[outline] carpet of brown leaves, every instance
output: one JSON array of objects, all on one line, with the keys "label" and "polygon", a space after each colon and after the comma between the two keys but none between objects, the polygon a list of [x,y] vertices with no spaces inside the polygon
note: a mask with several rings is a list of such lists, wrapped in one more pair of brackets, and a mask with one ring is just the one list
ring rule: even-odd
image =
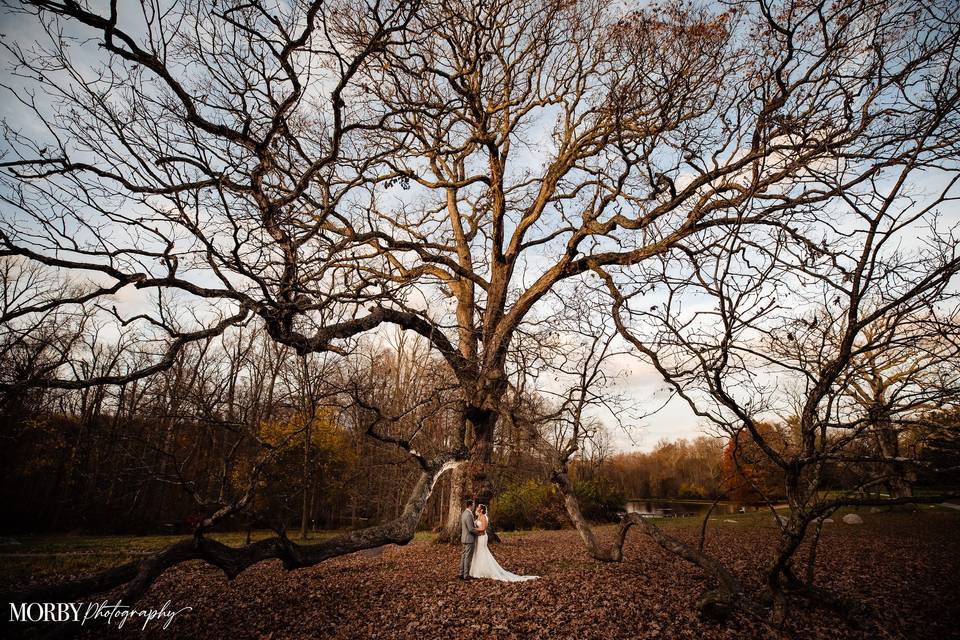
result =
[{"label": "carpet of brown leaves", "polygon": [[[817,566],[818,583],[837,594],[865,602],[875,614],[874,628],[857,631],[835,613],[821,608],[796,608],[786,629],[778,633],[755,621],[737,619],[721,624],[700,620],[694,606],[707,584],[701,571],[666,553],[639,532],[631,532],[622,565],[600,564],[587,557],[573,531],[537,532],[513,537],[492,549],[503,566],[513,572],[543,576],[537,581],[511,584],[482,580],[462,583],[455,579],[459,548],[420,542],[340,558],[309,569],[287,572],[276,562],[260,564],[230,582],[215,570],[200,564],[184,565],[167,573],[153,586],[142,606],[159,606],[169,598],[174,608],[192,606],[194,611],[177,616],[165,631],[155,623],[144,633],[132,624],[114,636],[161,638],[271,638],[607,638],[939,638],[960,637],[960,517],[952,513],[925,512],[921,514],[864,514],[865,526],[825,525]],[[775,541],[773,524],[711,523],[706,550],[724,559],[752,588],[759,586],[758,572]],[[697,522],[672,527],[670,531],[692,543],[698,535]],[[99,629],[88,637],[105,637]]]}]

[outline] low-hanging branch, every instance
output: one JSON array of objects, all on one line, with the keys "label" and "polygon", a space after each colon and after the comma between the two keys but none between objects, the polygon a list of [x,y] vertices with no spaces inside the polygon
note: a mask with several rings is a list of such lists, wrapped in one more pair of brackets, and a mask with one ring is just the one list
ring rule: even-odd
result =
[{"label": "low-hanging branch", "polygon": [[388,544],[404,545],[413,539],[423,511],[436,483],[444,473],[462,464],[465,457],[458,453],[444,453],[434,458],[421,472],[400,516],[386,523],[354,531],[315,544],[303,545],[293,542],[281,531],[278,535],[239,547],[232,547],[200,534],[180,541],[142,559],[77,579],[5,594],[6,602],[66,600],[87,597],[124,587],[118,596],[129,605],[138,601],[157,578],[170,568],[187,561],[199,560],[222,570],[231,580],[250,567],[265,560],[279,559],[287,570],[310,567],[335,557]]}]

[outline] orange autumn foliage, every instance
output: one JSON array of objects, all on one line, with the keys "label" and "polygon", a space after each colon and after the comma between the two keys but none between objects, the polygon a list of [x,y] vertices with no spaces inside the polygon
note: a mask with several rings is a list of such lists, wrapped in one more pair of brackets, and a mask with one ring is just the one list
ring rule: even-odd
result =
[{"label": "orange autumn foliage", "polygon": [[[779,467],[766,455],[748,429],[744,428],[725,446],[722,459],[722,489],[730,500],[747,503],[754,503],[775,499],[782,499],[785,495],[783,470]],[[757,426],[757,431],[762,440],[779,453],[785,452],[789,447],[789,437],[785,428],[766,422],[759,422]]]}]

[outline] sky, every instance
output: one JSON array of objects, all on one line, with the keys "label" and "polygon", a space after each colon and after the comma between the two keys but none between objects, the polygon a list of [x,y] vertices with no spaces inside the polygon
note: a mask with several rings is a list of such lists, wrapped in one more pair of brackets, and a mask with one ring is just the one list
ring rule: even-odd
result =
[{"label": "sky", "polygon": [[[624,394],[626,403],[633,408],[617,417],[602,411],[597,414],[609,427],[613,446],[620,451],[649,451],[662,439],[694,438],[705,433],[704,427],[683,400],[674,398],[657,413],[638,420],[637,414],[645,414],[662,405],[667,396],[663,381],[651,365],[632,355],[624,354],[616,357],[610,364],[610,371],[625,372],[616,382],[613,389]],[[0,29],[6,42],[19,42],[27,45],[39,30],[33,18],[0,13]],[[2,115],[5,122],[20,132],[42,133],[41,124],[13,100],[2,99]],[[525,164],[534,167],[542,164],[550,150],[548,125],[541,123],[541,131],[527,132],[532,140],[542,139],[543,144],[526,146],[519,160],[521,166]],[[128,286],[116,296],[115,301],[122,310],[132,315],[149,306],[142,293]],[[10,54],[0,49],[0,85],[16,85],[21,81],[11,76],[8,69]],[[80,58],[91,65],[95,64],[99,54],[88,45],[78,46]],[[942,183],[942,177],[929,175],[920,180],[918,187],[931,189]],[[960,220],[955,206],[945,212],[948,222]],[[530,259],[529,266],[536,267],[536,257]],[[622,423],[626,429],[619,428],[618,423]]]}]

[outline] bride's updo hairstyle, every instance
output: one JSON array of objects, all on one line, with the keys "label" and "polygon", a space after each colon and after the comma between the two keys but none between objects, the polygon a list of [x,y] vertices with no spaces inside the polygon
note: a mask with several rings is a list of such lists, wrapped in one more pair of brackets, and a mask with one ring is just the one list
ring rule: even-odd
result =
[{"label": "bride's updo hairstyle", "polygon": [[487,509],[486,505],[482,504],[479,504],[477,505],[478,509],[482,509],[482,513],[485,514],[487,513]]}]

